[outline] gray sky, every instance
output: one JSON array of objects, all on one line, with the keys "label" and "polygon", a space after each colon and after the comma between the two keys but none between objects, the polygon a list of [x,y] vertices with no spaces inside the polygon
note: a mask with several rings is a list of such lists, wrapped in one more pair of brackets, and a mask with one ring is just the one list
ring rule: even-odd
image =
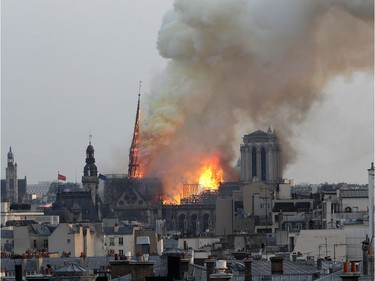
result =
[{"label": "gray sky", "polygon": [[[29,183],[56,179],[58,171],[67,176],[68,181],[80,181],[85,163],[85,152],[91,131],[97,167],[100,173],[126,173],[129,150],[134,123],[139,81],[142,80],[142,95],[145,100],[167,62],[157,53],[156,42],[163,16],[172,6],[173,0],[103,1],[68,1],[2,0],[1,5],[1,147],[2,179],[5,175],[6,155],[11,145],[17,162],[19,177],[27,176]],[[315,104],[309,114],[307,121],[293,129],[297,136],[294,140],[298,155],[295,163],[289,166],[284,175],[298,182],[338,182],[367,183],[367,170],[374,158],[374,122],[373,75],[359,73],[351,79],[336,78],[326,87],[323,99]],[[250,132],[243,128],[238,131],[239,137]]]}]

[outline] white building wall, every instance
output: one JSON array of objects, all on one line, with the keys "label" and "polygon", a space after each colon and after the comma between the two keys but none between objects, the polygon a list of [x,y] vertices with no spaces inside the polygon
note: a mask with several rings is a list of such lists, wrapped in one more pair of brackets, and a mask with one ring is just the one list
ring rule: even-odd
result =
[{"label": "white building wall", "polygon": [[335,253],[336,257],[336,261],[344,261],[347,253],[346,247],[340,246],[336,246],[334,252],[334,244],[346,244],[346,234],[345,230],[341,229],[334,229],[328,230],[320,229],[318,230],[301,230],[294,248],[293,252],[297,253],[301,253],[303,257],[307,258],[307,256],[314,256],[315,261],[319,256],[320,251],[320,257],[330,256],[333,261]]},{"label": "white building wall", "polygon": [[[5,225],[7,221],[18,220],[36,220],[37,217],[44,216],[44,213],[42,212],[17,212],[15,213],[10,211],[8,212],[1,212],[1,224]],[[3,203],[2,201],[1,206]]]},{"label": "white building wall", "polygon": [[342,210],[344,211],[346,207],[350,207],[352,208],[352,212],[355,211],[366,211],[368,210],[369,202],[368,198],[341,198]]},{"label": "white building wall", "polygon": [[279,199],[291,199],[291,184],[287,183],[282,183],[284,184],[279,184],[278,200]]},{"label": "white building wall", "polygon": [[229,235],[233,233],[233,202],[231,198],[226,199],[218,198],[216,202],[216,234],[219,235]]},{"label": "white building wall", "polygon": [[94,256],[106,256],[107,254],[107,252],[105,248],[105,243],[104,234],[102,230],[103,228],[101,227],[103,227],[102,223],[96,223],[95,226],[94,245]]},{"label": "white building wall", "polygon": [[56,230],[53,232],[49,238],[49,252],[58,252],[59,256],[64,252],[68,253],[69,252],[71,253],[71,257],[79,257],[81,253],[84,249],[83,248],[83,241],[82,230],[79,231],[79,233],[75,232],[73,225],[65,223],[60,223]]},{"label": "white building wall", "polygon": [[362,260],[363,258],[362,245],[362,241],[365,241],[366,237],[369,233],[369,230],[368,225],[347,225],[343,228],[345,229],[346,239],[346,243],[348,260]]},{"label": "white building wall", "polygon": [[[129,235],[119,234],[110,234],[112,235],[107,235],[104,237],[105,245],[104,249],[105,249],[106,254],[107,254],[109,250],[116,254],[120,254],[120,250],[122,250],[125,256],[129,251],[131,254],[131,256],[135,256],[135,249],[134,236],[133,234]],[[121,238],[123,239],[123,243],[122,245],[119,243],[120,239]],[[114,242],[112,246],[110,242],[112,238]]]},{"label": "white building wall", "polygon": [[14,253],[16,254],[20,254],[25,253],[26,250],[31,248],[31,244],[30,237],[29,233],[28,226],[15,226],[13,230],[14,232]]}]

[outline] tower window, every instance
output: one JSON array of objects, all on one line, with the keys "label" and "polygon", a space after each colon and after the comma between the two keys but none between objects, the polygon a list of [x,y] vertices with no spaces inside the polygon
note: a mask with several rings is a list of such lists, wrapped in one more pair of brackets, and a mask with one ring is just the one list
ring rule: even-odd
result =
[{"label": "tower window", "polygon": [[264,181],[266,180],[266,151],[264,147],[262,147],[261,152],[261,180]]},{"label": "tower window", "polygon": [[255,177],[257,176],[257,166],[256,163],[257,165],[256,157],[257,159],[256,154],[256,148],[253,148],[252,151],[252,176]]}]

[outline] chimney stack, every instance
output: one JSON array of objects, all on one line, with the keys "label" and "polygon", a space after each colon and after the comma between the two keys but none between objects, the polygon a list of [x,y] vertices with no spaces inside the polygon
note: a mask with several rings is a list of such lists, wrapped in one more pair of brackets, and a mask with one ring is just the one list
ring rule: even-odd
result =
[{"label": "chimney stack", "polygon": [[225,260],[219,260],[217,261],[216,262],[216,270],[217,272],[210,275],[210,280],[213,281],[228,281],[232,278],[233,274],[227,273],[224,271],[227,269],[226,262]]},{"label": "chimney stack", "polygon": [[366,237],[366,240],[362,242],[363,259],[363,275],[368,275],[368,258],[369,242],[368,237]]},{"label": "chimney stack", "polygon": [[251,268],[253,259],[250,257],[248,257],[243,260],[245,267],[245,280],[243,281],[252,281],[252,270]]},{"label": "chimney stack", "polygon": [[210,275],[213,274],[214,270],[214,266],[216,261],[216,259],[212,259],[209,257],[210,258],[205,260],[206,268],[206,273],[207,275],[206,280],[209,281],[210,281]]},{"label": "chimney stack", "polygon": [[282,274],[284,273],[283,266],[283,257],[279,257],[275,256],[270,258],[271,262],[271,274]]}]

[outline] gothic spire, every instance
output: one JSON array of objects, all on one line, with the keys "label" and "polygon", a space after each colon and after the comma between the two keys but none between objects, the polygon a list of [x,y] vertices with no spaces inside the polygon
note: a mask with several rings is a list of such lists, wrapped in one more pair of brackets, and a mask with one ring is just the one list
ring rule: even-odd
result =
[{"label": "gothic spire", "polygon": [[129,155],[128,174],[128,178],[138,178],[139,176],[139,165],[138,161],[139,147],[139,121],[140,103],[140,99],[141,93],[140,95],[141,87],[141,82],[140,80],[139,86],[138,101],[136,114],[134,130],[133,134],[132,143],[130,149]]}]

